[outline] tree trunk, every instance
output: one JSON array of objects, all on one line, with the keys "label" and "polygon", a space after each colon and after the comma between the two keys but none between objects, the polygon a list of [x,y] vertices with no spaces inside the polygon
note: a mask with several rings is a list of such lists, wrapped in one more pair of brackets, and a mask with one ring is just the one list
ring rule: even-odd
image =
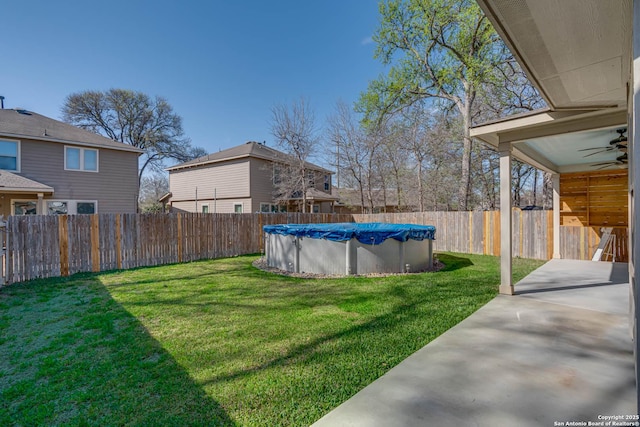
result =
[{"label": "tree trunk", "polygon": [[307,197],[306,193],[307,187],[307,172],[305,167],[304,166],[301,168],[302,176],[302,213],[306,213],[307,205]]},{"label": "tree trunk", "polygon": [[463,115],[464,123],[463,151],[461,169],[461,181],[458,195],[459,203],[459,210],[464,211],[468,210],[468,204],[470,185],[470,177],[471,157],[472,141],[470,135],[471,118],[470,111],[465,111]]},{"label": "tree trunk", "polygon": [[419,204],[420,212],[424,212],[424,196],[423,181],[422,160],[419,160],[418,165],[418,184],[419,200]]}]

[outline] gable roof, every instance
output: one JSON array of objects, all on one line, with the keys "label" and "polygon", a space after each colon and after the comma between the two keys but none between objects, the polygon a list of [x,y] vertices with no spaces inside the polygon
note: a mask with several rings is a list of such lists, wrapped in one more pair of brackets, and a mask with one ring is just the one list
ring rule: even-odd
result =
[{"label": "gable roof", "polygon": [[[293,161],[293,157],[287,154],[262,144],[254,141],[251,141],[246,143],[189,161],[175,165],[166,169],[168,171],[172,171],[232,160],[251,157],[277,162],[284,163],[288,161]],[[309,162],[305,162],[307,167],[314,170],[332,174],[333,172]]]},{"label": "gable roof", "polygon": [[0,109],[0,136],[19,139],[26,138],[44,141],[70,144],[142,153],[143,151],[130,145],[115,141],[100,135],[42,115],[30,111],[18,109]]}]

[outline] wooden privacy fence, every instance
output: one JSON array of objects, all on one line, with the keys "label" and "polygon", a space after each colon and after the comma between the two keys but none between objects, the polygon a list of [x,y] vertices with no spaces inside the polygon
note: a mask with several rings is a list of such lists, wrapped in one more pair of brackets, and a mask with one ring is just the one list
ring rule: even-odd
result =
[{"label": "wooden privacy fence", "polygon": [[[231,256],[262,252],[263,246],[262,225],[287,223],[374,222],[408,223],[434,225],[437,231],[433,250],[492,255],[500,255],[500,228],[499,211],[484,212],[428,212],[362,215],[340,214],[302,214],[298,213],[264,214],[122,214],[18,216],[9,217],[6,225],[4,274],[6,284],[38,278],[64,276],[80,272],[95,272],[165,264]],[[549,259],[553,256],[552,212],[548,211],[527,211],[513,210],[513,255],[526,258]],[[590,260],[599,242],[600,230],[590,227],[560,226],[561,258]],[[628,232],[626,228],[615,229],[618,261],[627,261]]]},{"label": "wooden privacy fence", "polygon": [[[356,222],[384,222],[432,225],[436,226],[436,239],[433,247],[435,251],[447,251],[465,253],[492,255],[500,256],[500,211],[466,211],[464,212],[432,212],[398,213],[353,215]],[[522,211],[518,209],[512,212],[513,228],[513,255],[519,257],[541,259],[551,259],[553,249],[552,228],[552,211]]]},{"label": "wooden privacy fence", "polygon": [[7,229],[5,275],[7,284],[37,278],[65,276],[79,272],[94,272],[148,266],[257,253],[262,250],[262,225],[288,223],[353,222],[350,214],[307,214],[293,213],[271,214],[201,214],[182,213],[178,214],[118,214],[10,216],[7,223]]},{"label": "wooden privacy fence", "polygon": [[[353,215],[355,222],[383,222],[434,225],[437,229],[434,244],[434,251],[445,251],[500,256],[500,211],[473,211],[471,212],[426,212]],[[512,252],[514,257],[541,259],[545,260],[553,258],[553,211],[523,211],[515,208],[512,212]],[[599,244],[602,233],[600,227],[560,226],[560,257],[566,259],[590,260]],[[613,230],[615,238],[616,261],[628,262],[628,227],[618,227]]]}]

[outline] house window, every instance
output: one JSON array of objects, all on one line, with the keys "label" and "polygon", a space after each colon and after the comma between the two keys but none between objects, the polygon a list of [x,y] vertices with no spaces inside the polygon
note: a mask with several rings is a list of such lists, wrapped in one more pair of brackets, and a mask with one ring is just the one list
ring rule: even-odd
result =
[{"label": "house window", "polygon": [[234,203],[233,207],[234,209],[234,213],[243,213],[243,204],[241,203]]},{"label": "house window", "polygon": [[279,166],[274,166],[273,171],[273,184],[276,185],[280,184],[281,182],[281,171]]},{"label": "house window", "polygon": [[67,214],[68,212],[68,202],[64,201],[48,201],[47,204],[47,213],[50,214],[58,215],[63,214]]},{"label": "house window", "polygon": [[85,148],[72,147],[66,146],[65,149],[65,170],[89,171],[94,172],[98,172],[98,150]]},{"label": "house window", "polygon": [[311,171],[307,173],[308,186],[313,187],[315,186],[315,173]]},{"label": "house window", "polygon": [[94,202],[77,202],[76,205],[76,213],[79,214],[95,214],[96,212],[96,203]]},{"label": "house window", "polygon": [[0,169],[9,171],[13,171],[20,172],[20,145],[19,141],[4,140],[0,140]]},{"label": "house window", "polygon": [[330,190],[330,177],[327,173],[325,176],[324,174],[324,191],[329,192]]},{"label": "house window", "polygon": [[272,205],[268,203],[260,203],[260,212],[263,213],[270,213],[272,210]]},{"label": "house window", "polygon": [[209,213],[209,205],[207,204],[203,204],[201,207],[201,212],[207,214],[205,213]]},{"label": "house window", "polygon": [[312,212],[315,213],[319,213],[319,205],[317,204],[313,204],[312,207]]},{"label": "house window", "polygon": [[14,215],[33,215],[37,214],[37,201],[33,200],[25,200],[23,201],[12,201],[13,207],[12,211]]},{"label": "house window", "polygon": [[97,213],[97,202],[95,201],[57,200],[48,200],[46,213],[55,215],[78,214],[93,214]]},{"label": "house window", "polygon": [[274,213],[286,213],[287,211],[287,206],[285,205],[278,205],[274,204],[272,205],[271,206],[271,212]]}]

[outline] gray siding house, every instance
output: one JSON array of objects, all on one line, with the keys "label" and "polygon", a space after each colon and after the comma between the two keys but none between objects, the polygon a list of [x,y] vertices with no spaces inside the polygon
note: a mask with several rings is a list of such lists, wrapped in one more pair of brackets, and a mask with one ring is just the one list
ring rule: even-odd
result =
[{"label": "gray siding house", "polygon": [[[168,202],[171,212],[232,213],[301,211],[301,198],[291,198],[285,203],[276,203],[273,196],[277,186],[274,183],[274,169],[286,163],[290,157],[279,151],[256,142],[249,142],[234,147],[168,168],[170,189],[170,195],[163,200]],[[327,213],[333,212],[333,204],[336,198],[331,195],[331,178],[332,172],[314,164],[306,163],[314,186],[307,193],[308,212]]]},{"label": "gray siding house", "polygon": [[141,150],[70,125],[26,110],[0,109],[0,215],[49,214],[134,213],[137,208],[138,186],[138,160]]}]

